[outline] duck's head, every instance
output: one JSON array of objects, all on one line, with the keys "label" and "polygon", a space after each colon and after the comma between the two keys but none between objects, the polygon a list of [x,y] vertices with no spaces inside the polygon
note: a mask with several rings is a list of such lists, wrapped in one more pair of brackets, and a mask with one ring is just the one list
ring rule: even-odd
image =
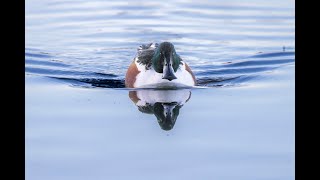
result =
[{"label": "duck's head", "polygon": [[173,44],[169,42],[162,42],[157,48],[152,58],[152,65],[155,71],[159,73],[162,73],[162,79],[166,79],[170,81],[171,81],[178,78],[175,75],[175,73],[178,69],[181,62],[181,58],[177,55]]}]

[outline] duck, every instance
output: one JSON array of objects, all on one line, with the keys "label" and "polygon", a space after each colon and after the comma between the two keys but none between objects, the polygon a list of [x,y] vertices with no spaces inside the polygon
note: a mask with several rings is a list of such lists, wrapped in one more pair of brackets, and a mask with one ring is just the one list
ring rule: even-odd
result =
[{"label": "duck", "polygon": [[125,86],[128,88],[145,88],[152,87],[150,88],[159,87],[191,87],[196,85],[196,79],[193,72],[187,64],[177,53],[175,49],[173,44],[169,42],[161,42],[160,44],[154,43],[144,44],[138,47],[136,55],[132,62],[129,66],[125,78]]}]

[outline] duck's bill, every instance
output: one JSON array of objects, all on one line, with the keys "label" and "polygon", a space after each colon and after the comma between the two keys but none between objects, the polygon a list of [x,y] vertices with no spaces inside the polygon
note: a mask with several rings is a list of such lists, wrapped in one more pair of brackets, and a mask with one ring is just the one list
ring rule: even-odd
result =
[{"label": "duck's bill", "polygon": [[174,75],[174,71],[171,65],[167,64],[169,65],[164,65],[163,70],[163,75],[162,79],[166,79],[170,81],[175,80],[173,79],[177,79],[178,78]]}]

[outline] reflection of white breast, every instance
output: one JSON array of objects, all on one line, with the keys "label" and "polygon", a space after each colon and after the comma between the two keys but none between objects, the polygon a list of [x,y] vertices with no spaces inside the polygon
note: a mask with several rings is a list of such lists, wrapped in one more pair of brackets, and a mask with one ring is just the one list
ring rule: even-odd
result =
[{"label": "reflection of white breast", "polygon": [[140,100],[135,104],[139,106],[143,106],[147,103],[152,105],[157,102],[164,103],[176,102],[180,105],[182,105],[189,99],[191,95],[191,91],[187,89],[183,89],[179,90],[143,90],[137,91],[137,96]]}]

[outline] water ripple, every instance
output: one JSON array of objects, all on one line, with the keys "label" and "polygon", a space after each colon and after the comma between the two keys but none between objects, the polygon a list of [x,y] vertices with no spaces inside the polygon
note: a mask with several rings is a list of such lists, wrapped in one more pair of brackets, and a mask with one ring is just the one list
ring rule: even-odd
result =
[{"label": "water ripple", "polygon": [[84,86],[115,88],[124,87],[123,79],[127,68],[136,54],[136,48],[143,43],[169,41],[175,45],[177,51],[193,70],[197,78],[199,86],[213,87],[230,86],[246,83],[263,76],[267,72],[271,72],[280,67],[295,64],[295,17],[294,4],[290,1],[277,1],[273,0],[256,3],[245,0],[240,2],[235,0],[226,1],[204,1],[200,0],[195,3],[191,1],[178,0],[167,3],[155,1],[104,1],[98,0],[86,1],[52,0],[48,1],[38,0],[29,0],[26,4],[26,47],[25,51],[26,74],[46,76],[56,78]]}]

